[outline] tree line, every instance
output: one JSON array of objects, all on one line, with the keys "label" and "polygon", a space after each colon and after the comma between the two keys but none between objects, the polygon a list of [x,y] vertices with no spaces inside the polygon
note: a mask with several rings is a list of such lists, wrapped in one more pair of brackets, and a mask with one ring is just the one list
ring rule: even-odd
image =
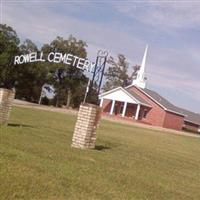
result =
[{"label": "tree line", "polygon": [[[80,40],[71,35],[66,39],[62,37],[58,36],[51,42],[43,45],[40,48],[29,39],[21,42],[15,30],[11,27],[4,24],[0,24],[0,87],[11,89],[15,87],[16,94],[16,98],[37,103],[41,100],[40,97],[43,85],[46,85],[45,89],[50,91],[53,88],[55,94],[53,99],[43,98],[41,102],[45,104],[51,104],[59,107],[64,105],[67,107],[71,106],[75,108],[78,107],[83,100],[85,92],[88,82],[88,78],[83,71],[77,68],[61,63],[38,62],[32,63],[26,63],[19,65],[13,65],[14,57],[17,55],[43,51],[44,55],[47,55],[51,52],[69,53],[85,59],[87,59],[87,44],[82,40]],[[124,55],[119,54],[117,62],[112,56],[107,60],[108,67],[104,76],[105,80],[103,88],[103,92],[118,86],[127,86],[135,75],[135,70],[130,76],[128,70],[129,66]],[[90,92],[90,99],[97,102],[97,93],[94,88],[92,92]]]}]

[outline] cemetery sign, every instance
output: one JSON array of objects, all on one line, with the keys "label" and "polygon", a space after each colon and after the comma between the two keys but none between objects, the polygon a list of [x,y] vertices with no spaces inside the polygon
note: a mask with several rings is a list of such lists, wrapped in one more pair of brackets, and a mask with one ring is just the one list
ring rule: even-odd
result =
[{"label": "cemetery sign", "polygon": [[84,70],[88,72],[93,73],[95,67],[95,63],[90,61],[90,60],[73,55],[69,53],[67,54],[66,52],[65,54],[56,52],[51,52],[45,57],[43,52],[37,53],[39,52],[34,52],[27,54],[23,55],[19,55],[15,56],[14,61],[14,65],[17,65],[27,63],[39,62],[43,62],[47,61],[51,63],[61,63],[75,67],[79,69]]}]

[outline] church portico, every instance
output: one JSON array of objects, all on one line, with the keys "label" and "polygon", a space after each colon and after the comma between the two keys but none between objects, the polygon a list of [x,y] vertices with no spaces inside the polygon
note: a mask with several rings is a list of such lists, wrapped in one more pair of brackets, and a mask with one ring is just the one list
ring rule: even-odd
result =
[{"label": "church portico", "polygon": [[135,120],[139,120],[144,117],[141,114],[143,113],[143,109],[147,106],[148,108],[148,105],[143,105],[144,103],[139,100],[129,93],[124,89],[120,87],[111,91],[101,94],[99,98],[100,98],[100,108],[101,106],[103,108],[103,112],[112,116],[117,116],[135,119]]},{"label": "church portico", "polygon": [[103,114],[107,116],[127,119],[135,121],[139,121],[150,124],[146,118],[145,119],[146,114],[145,111],[148,110],[149,112],[150,108],[143,105],[130,103],[117,101],[114,101],[115,103],[114,105],[112,115],[111,113],[113,100],[105,99],[103,100],[102,108]]}]

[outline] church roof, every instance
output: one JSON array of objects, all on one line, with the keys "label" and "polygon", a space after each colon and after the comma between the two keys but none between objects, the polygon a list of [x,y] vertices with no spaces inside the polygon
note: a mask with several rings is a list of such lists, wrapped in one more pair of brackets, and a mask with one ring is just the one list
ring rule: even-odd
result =
[{"label": "church roof", "polygon": [[139,88],[141,90],[152,98],[158,103],[163,106],[166,110],[177,113],[177,114],[181,114],[181,115],[185,116],[184,121],[187,121],[196,124],[200,125],[200,114],[192,112],[182,108],[180,108],[174,105],[166,99],[160,95],[156,92],[148,89],[147,88],[143,89]]},{"label": "church roof", "polygon": [[151,107],[148,103],[147,101],[142,98],[137,94],[133,91],[129,90],[125,88],[124,88],[127,92],[137,99],[141,104],[146,105],[150,107]]},{"label": "church roof", "polygon": [[166,110],[172,112],[179,114],[184,116],[185,114],[181,112],[179,108],[174,105],[166,99],[160,95],[156,92],[152,90],[150,90],[146,88],[142,89],[143,88],[138,88],[141,90],[145,93],[152,98]]},{"label": "church roof", "polygon": [[179,111],[186,115],[185,119],[183,120],[185,121],[200,125],[200,114],[192,112],[188,110],[182,108],[178,108],[181,110]]},{"label": "church roof", "polygon": [[[122,87],[119,87],[115,88],[106,92],[100,94],[99,96],[100,100],[101,98],[105,98],[105,99],[107,98],[118,101],[122,101],[130,103],[132,101],[128,100],[127,102],[127,99],[125,99],[121,98],[125,95],[127,95],[132,99],[138,104],[138,103],[148,107],[151,107],[145,100],[138,95],[133,92],[131,92],[128,90]],[[116,96],[108,97],[108,95],[113,93],[113,94],[117,92],[117,91],[121,91],[124,93],[119,93],[114,95]]]}]

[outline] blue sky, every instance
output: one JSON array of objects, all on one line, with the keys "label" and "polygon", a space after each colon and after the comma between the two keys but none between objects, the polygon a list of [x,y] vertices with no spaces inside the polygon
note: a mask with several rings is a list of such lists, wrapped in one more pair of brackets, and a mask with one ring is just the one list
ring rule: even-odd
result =
[{"label": "blue sky", "polygon": [[130,64],[130,71],[132,70],[131,66],[141,63],[142,58],[146,44],[149,43],[149,51],[147,56],[146,71],[148,80],[147,83],[147,88],[155,90],[175,104],[190,110],[200,113],[200,1],[161,1],[63,1],[43,1],[1,0],[1,22],[5,23],[13,27],[17,32],[22,42],[27,37],[40,46],[52,40],[58,35],[66,38],[71,34],[87,42],[88,46],[88,57],[94,61],[98,49],[104,49],[108,51],[110,55],[115,56],[120,53],[125,55]]}]

